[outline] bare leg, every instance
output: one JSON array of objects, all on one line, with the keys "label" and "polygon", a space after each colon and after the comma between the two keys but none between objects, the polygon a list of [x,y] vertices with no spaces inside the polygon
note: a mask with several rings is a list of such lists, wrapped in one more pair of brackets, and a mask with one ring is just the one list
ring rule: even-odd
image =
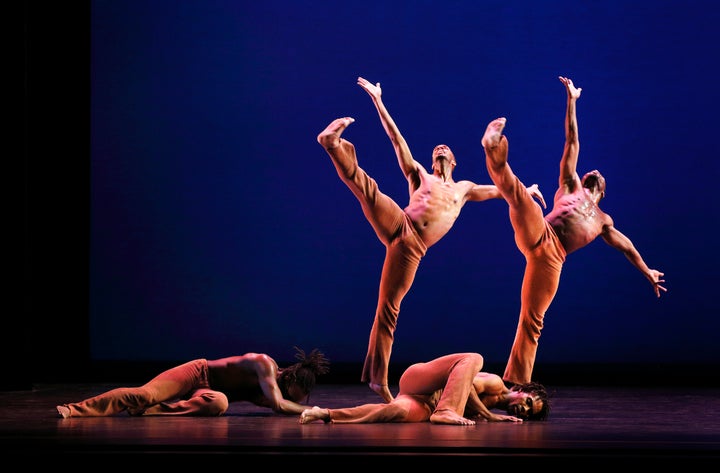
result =
[{"label": "bare leg", "polygon": [[329,422],[330,416],[328,409],[324,409],[317,406],[315,406],[309,409],[305,409],[301,414],[299,422],[303,424],[311,423],[318,420],[322,420],[324,422]]},{"label": "bare leg", "polygon": [[451,409],[443,409],[441,410],[437,410],[432,414],[430,418],[430,422],[434,424],[461,425],[474,425],[477,423],[473,420],[471,420],[461,416]]},{"label": "bare leg", "polygon": [[333,149],[340,145],[340,136],[347,126],[354,122],[354,118],[349,117],[337,118],[332,122],[318,135],[317,139],[318,143],[326,149]]}]

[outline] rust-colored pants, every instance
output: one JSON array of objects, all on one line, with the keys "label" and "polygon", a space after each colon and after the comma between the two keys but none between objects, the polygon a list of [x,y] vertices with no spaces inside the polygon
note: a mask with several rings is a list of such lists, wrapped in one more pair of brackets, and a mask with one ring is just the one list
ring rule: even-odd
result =
[{"label": "rust-colored pants", "polygon": [[365,216],[386,248],[386,252],[380,280],[378,300],[362,374],[361,381],[387,386],[389,364],[397,321],[401,303],[413,283],[420,261],[427,251],[427,247],[418,234],[410,218],[391,198],[380,191],[377,184],[358,164],[354,145],[342,138],[339,146],[326,150],[332,159],[339,176],[359,201]]},{"label": "rust-colored pants", "polygon": [[207,359],[197,359],[167,370],[157,376],[142,386],[133,388],[122,387],[114,389],[77,403],[64,404],[70,409],[70,417],[108,416],[127,411],[133,415],[175,415],[198,416],[218,416],[226,412],[229,404],[226,394],[210,389]]},{"label": "rust-colored pants", "polygon": [[349,408],[329,409],[330,421],[334,423],[384,423],[421,422],[428,421],[433,412],[449,409],[463,416],[470,391],[473,387],[473,379],[483,366],[483,357],[476,353],[459,353],[444,356],[427,362],[412,364],[402,375],[399,382],[399,394],[389,403],[372,403]]},{"label": "rust-colored pants", "polygon": [[527,383],[531,381],[537,351],[545,314],[556,294],[559,284],[562,267],[566,254],[564,249],[552,227],[543,219],[545,230],[540,238],[538,245],[533,248],[523,251],[526,260],[526,264],[521,291],[521,303],[519,319],[515,337],[504,373],[503,379],[519,384]]},{"label": "rust-colored pants", "polygon": [[545,220],[541,206],[535,201],[523,183],[515,176],[507,162],[507,143],[494,149],[485,150],[487,156],[501,152],[506,165],[494,170],[490,161],[486,160],[487,168],[491,178],[508,204],[510,220],[513,228],[516,245],[526,259],[526,263],[521,292],[521,304],[518,324],[515,337],[503,377],[504,380],[520,384],[531,382],[532,375],[545,314],[557,292],[563,265],[567,254],[552,226]]}]

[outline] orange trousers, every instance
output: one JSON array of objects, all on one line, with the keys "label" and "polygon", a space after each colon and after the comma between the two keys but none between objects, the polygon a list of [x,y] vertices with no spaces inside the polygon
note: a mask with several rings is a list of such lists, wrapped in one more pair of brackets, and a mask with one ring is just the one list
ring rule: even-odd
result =
[{"label": "orange trousers", "polygon": [[[515,244],[527,260],[521,290],[521,304],[518,325],[509,357],[503,376],[504,380],[519,384],[531,382],[540,337],[544,322],[544,316],[557,292],[563,266],[567,253],[551,225],[545,220],[541,206],[536,202],[523,183],[515,176],[507,162],[507,142],[495,148],[486,149],[486,164],[490,176],[509,206],[509,218],[514,231]],[[505,164],[494,170],[490,159],[494,155],[500,155],[498,160]]]},{"label": "orange trousers", "polygon": [[198,416],[218,416],[227,411],[229,404],[226,394],[211,389],[209,383],[207,359],[197,359],[167,370],[140,387],[123,387],[114,389],[77,403],[63,404],[70,409],[70,417],[110,416],[126,411],[133,415],[175,415]]},{"label": "orange trousers", "polygon": [[380,280],[378,300],[362,374],[361,381],[382,385],[388,385],[389,363],[401,302],[412,286],[420,261],[427,251],[427,247],[416,231],[412,221],[394,200],[380,191],[377,184],[358,164],[354,145],[342,138],[339,147],[326,150],[332,159],[339,176],[359,201],[363,212],[379,239],[387,247]]},{"label": "orange trousers", "polygon": [[389,403],[373,403],[347,408],[329,409],[330,421],[334,423],[384,423],[421,422],[428,421],[433,412],[441,410],[450,409],[463,416],[470,391],[473,387],[473,379],[483,366],[483,357],[476,353],[458,353],[437,358],[428,362],[414,364],[407,368],[400,378],[398,395]]}]

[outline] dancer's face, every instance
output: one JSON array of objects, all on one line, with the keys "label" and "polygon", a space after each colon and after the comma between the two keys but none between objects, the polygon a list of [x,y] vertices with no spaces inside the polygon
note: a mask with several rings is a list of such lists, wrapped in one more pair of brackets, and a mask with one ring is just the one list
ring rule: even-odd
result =
[{"label": "dancer's face", "polygon": [[523,419],[528,419],[532,414],[537,415],[543,410],[543,401],[539,399],[535,394],[523,392],[515,391],[513,396],[506,409],[507,413],[516,417]]},{"label": "dancer's face", "polygon": [[449,164],[454,167],[456,164],[455,157],[453,153],[447,145],[441,144],[436,146],[433,150],[432,155],[432,159],[433,167],[441,161],[445,160]]},{"label": "dancer's face", "polygon": [[582,178],[582,186],[591,190],[596,190],[601,196],[601,198],[605,196],[606,182],[604,178],[601,173],[597,170],[592,170],[584,175]]}]

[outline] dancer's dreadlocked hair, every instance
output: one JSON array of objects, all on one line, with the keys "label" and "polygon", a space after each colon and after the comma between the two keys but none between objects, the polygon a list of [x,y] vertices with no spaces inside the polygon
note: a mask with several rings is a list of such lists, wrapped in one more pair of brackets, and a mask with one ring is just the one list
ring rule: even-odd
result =
[{"label": "dancer's dreadlocked hair", "polygon": [[549,415],[551,406],[548,393],[544,385],[537,382],[529,382],[527,383],[514,385],[511,390],[528,393],[535,396],[538,400],[542,401],[543,408],[537,413],[531,413],[528,417],[529,420],[546,420]]},{"label": "dancer's dreadlocked hair", "polygon": [[308,355],[301,349],[295,346],[296,353],[295,356],[298,362],[282,370],[278,383],[284,398],[289,400],[288,387],[294,384],[298,385],[308,396],[315,386],[317,376],[325,374],[329,372],[329,361],[325,355],[315,347]]}]

